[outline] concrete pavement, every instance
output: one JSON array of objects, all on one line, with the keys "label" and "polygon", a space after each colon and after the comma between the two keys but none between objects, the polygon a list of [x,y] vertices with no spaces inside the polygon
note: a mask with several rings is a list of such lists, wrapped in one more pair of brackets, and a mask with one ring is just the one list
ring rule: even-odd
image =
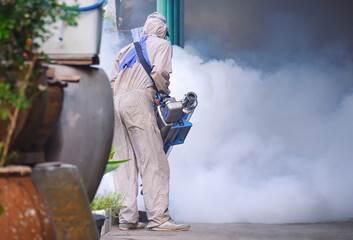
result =
[{"label": "concrete pavement", "polygon": [[124,231],[119,230],[117,225],[113,225],[111,231],[101,237],[101,240],[162,240],[166,239],[179,240],[259,240],[353,240],[353,221],[349,221],[345,222],[320,223],[310,224],[253,224],[239,223],[217,224],[201,224],[199,223],[191,224],[191,229],[183,232],[157,232],[146,230]]}]

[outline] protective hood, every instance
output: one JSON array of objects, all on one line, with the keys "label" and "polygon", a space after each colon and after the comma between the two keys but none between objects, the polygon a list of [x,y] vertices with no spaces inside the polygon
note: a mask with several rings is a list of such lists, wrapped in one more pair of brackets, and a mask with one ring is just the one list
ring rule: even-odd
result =
[{"label": "protective hood", "polygon": [[165,36],[169,36],[167,22],[164,16],[163,15],[156,12],[154,12],[148,16],[144,26],[143,29],[143,34],[148,35],[156,35],[161,38],[165,38]]}]

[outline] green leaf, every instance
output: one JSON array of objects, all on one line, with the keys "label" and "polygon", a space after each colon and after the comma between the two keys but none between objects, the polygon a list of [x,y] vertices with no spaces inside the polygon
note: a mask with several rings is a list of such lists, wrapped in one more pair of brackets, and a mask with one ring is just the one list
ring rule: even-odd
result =
[{"label": "green leaf", "polygon": [[5,120],[6,118],[7,120],[8,113],[7,112],[3,112],[2,114],[1,112],[1,119]]},{"label": "green leaf", "polygon": [[128,161],[132,159],[130,159],[115,161],[108,161],[111,160],[115,152],[116,152],[121,149],[124,145],[123,144],[116,148],[113,146],[112,145],[111,150],[107,164],[106,169],[104,174],[108,173],[112,171],[113,171],[119,167],[119,163],[120,164]]},{"label": "green leaf", "polygon": [[[115,152],[116,151],[111,150],[108,160],[111,160]],[[113,148],[113,147],[112,146],[112,148]]]},{"label": "green leaf", "polygon": [[3,213],[4,209],[0,203],[0,215]]},{"label": "green leaf", "polygon": [[113,161],[109,161],[108,160],[107,165],[112,164],[123,163],[128,161],[132,159],[127,159],[125,160]]},{"label": "green leaf", "polygon": [[111,148],[111,151],[109,157],[108,161],[109,160],[111,160],[115,152],[116,152],[121,149],[124,145],[123,143],[122,145],[121,145],[117,148],[116,149],[113,145]]},{"label": "green leaf", "polygon": [[112,171],[113,171],[118,168],[120,164],[118,163],[116,164],[111,164],[107,165],[105,170],[104,174],[106,174]]},{"label": "green leaf", "polygon": [[131,160],[132,159],[125,159],[127,160],[112,161],[108,161],[107,164],[105,171],[105,173],[104,174],[108,173],[112,171],[113,171],[118,168],[120,164]]}]

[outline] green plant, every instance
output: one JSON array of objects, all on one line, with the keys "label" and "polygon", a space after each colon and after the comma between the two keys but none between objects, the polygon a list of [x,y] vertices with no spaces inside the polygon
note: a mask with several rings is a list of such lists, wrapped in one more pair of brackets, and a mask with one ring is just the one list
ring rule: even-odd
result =
[{"label": "green plant", "polygon": [[44,55],[35,51],[45,41],[49,38],[51,33],[47,27],[58,20],[63,20],[66,24],[74,26],[77,25],[75,19],[80,13],[74,10],[79,6],[68,7],[65,3],[59,3],[55,0],[0,0],[0,104],[0,120],[1,126],[5,129],[5,133],[0,134],[0,167],[7,164],[9,149],[18,120],[21,115],[19,110],[30,107],[32,102],[39,93],[45,90],[45,86],[41,85],[39,76],[43,70],[41,66],[38,62],[39,58],[44,58]]},{"label": "green plant", "polygon": [[112,171],[113,171],[119,167],[120,163],[123,163],[128,161],[132,159],[121,160],[117,161],[111,161],[112,157],[113,157],[114,153],[121,149],[124,146],[122,145],[117,148],[113,147],[112,145],[111,150],[109,157],[105,171],[104,175],[105,174],[108,173]]},{"label": "green plant", "polygon": [[[91,204],[91,209],[94,210],[100,210],[104,209],[110,216],[117,217],[116,214],[118,211],[123,209],[122,203],[124,199],[121,193],[113,193],[111,192],[107,194],[99,194],[95,196]],[[115,153],[123,147],[123,145],[122,145],[117,148],[116,148],[112,146],[111,150],[104,175],[105,174],[111,172],[118,168],[120,164],[128,161],[132,159],[130,159],[115,161],[111,161],[112,158]]]},{"label": "green plant", "polygon": [[91,204],[91,209],[94,210],[105,210],[107,214],[113,217],[119,217],[115,214],[124,208],[123,204],[122,203],[124,199],[123,195],[121,193],[117,193],[109,192],[110,193],[100,194],[96,195],[93,200]]}]

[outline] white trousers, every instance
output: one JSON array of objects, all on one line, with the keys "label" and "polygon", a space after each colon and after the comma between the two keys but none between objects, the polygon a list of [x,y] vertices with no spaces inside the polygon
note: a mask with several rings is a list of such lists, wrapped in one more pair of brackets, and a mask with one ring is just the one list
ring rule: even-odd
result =
[{"label": "white trousers", "polygon": [[120,223],[136,223],[138,219],[137,197],[138,193],[138,173],[141,177],[143,186],[143,196],[147,215],[149,222],[147,226],[148,228],[157,226],[169,220],[170,217],[168,209],[169,201],[169,185],[170,171],[168,161],[164,152],[161,136],[156,121],[153,108],[153,92],[146,90],[134,90],[114,98],[115,116],[115,130],[113,143],[114,147],[119,147],[122,143],[124,147],[114,154],[113,160],[121,160],[131,158],[130,161],[120,164],[119,168],[113,172],[114,183],[116,192],[125,194],[125,199],[123,205],[126,207],[121,211]]}]

